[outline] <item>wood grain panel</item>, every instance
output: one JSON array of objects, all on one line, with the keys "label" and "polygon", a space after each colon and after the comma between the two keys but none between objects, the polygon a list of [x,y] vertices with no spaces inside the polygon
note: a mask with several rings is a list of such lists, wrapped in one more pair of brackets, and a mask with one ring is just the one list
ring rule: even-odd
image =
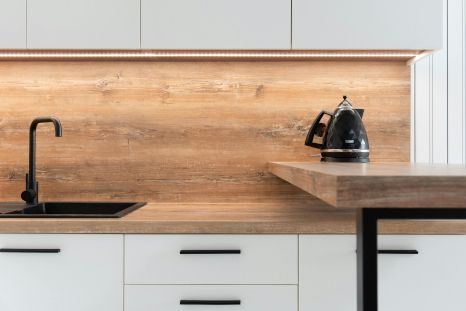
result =
[{"label": "wood grain panel", "polygon": [[466,204],[466,166],[462,165],[408,163],[328,163],[270,162],[269,167],[270,172],[337,208],[386,208],[391,207],[398,208],[464,208]]},{"label": "wood grain panel", "polygon": [[410,139],[410,69],[404,62],[346,61],[302,61],[298,62],[0,62],[0,201],[17,201],[24,186],[24,175],[27,169],[28,127],[34,116],[55,115],[62,120],[64,131],[62,138],[54,138],[49,124],[39,127],[37,162],[41,194],[43,200],[139,200],[165,202],[280,202],[296,201],[310,202],[307,194],[284,182],[267,171],[267,161],[319,161],[311,156],[319,151],[304,146],[305,135],[313,119],[321,109],[333,110],[345,93],[355,105],[366,109],[365,122],[371,145],[372,161],[409,161]]},{"label": "wood grain panel", "polygon": [[[317,199],[310,200],[311,208],[298,202],[284,205],[279,203],[151,203],[120,219],[12,219],[0,218],[0,233],[97,233],[194,234],[354,234],[356,230],[355,212],[351,209],[341,209],[337,210]],[[386,221],[379,222],[379,233],[384,234],[466,234],[466,221]]]}]

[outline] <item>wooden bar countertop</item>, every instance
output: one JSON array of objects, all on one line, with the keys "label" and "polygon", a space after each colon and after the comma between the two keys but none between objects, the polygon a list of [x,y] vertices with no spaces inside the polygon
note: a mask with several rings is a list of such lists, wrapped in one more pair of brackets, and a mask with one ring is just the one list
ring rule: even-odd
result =
[{"label": "wooden bar countertop", "polygon": [[[168,203],[150,203],[122,218],[116,219],[76,219],[54,218],[44,219],[22,218],[0,218],[0,233],[117,233],[140,234],[355,234],[355,215],[354,210],[336,210],[316,199],[315,204],[289,203],[186,203],[182,204]],[[437,221],[389,221],[380,223],[380,233],[385,234],[466,234],[466,222],[462,221],[453,222]]]},{"label": "wooden bar countertop", "polygon": [[315,163],[273,162],[268,165],[270,172],[329,204],[338,208],[375,208],[379,207],[392,208],[466,208],[466,167],[462,165],[397,163]]}]

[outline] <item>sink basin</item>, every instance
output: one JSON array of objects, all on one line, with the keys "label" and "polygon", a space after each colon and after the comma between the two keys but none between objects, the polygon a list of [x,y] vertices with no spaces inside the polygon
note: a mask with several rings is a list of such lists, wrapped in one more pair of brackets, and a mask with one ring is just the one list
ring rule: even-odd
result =
[{"label": "sink basin", "polygon": [[0,204],[0,217],[17,218],[119,218],[145,205],[145,202],[45,202],[37,205],[28,206],[24,204],[14,204],[10,203]]}]

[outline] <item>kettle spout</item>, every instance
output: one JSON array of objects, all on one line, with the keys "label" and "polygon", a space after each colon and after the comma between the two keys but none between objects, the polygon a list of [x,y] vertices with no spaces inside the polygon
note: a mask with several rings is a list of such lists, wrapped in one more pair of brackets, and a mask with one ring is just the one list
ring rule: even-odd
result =
[{"label": "kettle spout", "polygon": [[361,119],[363,118],[364,110],[365,109],[355,109],[356,111],[359,115]]}]

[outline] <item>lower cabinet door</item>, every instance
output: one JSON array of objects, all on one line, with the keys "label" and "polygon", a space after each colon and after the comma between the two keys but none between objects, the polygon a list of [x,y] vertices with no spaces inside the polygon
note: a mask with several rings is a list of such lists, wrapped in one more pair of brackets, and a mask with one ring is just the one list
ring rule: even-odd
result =
[{"label": "lower cabinet door", "polygon": [[152,311],[156,310],[171,311],[203,311],[207,310],[224,311],[232,310],[237,311],[297,311],[298,307],[297,286],[293,285],[127,285],[125,288],[125,311]]},{"label": "lower cabinet door", "polygon": [[379,249],[398,250],[416,250],[420,253],[416,255],[395,255],[389,254],[379,255],[379,299],[380,311],[410,311],[414,310],[433,311],[466,311],[466,236],[380,236],[379,241]]},{"label": "lower cabinet door", "polygon": [[123,311],[123,235],[37,234],[0,234],[0,311]]},{"label": "lower cabinet door", "polygon": [[356,243],[355,237],[350,235],[299,235],[299,297],[300,311],[356,311],[356,257],[355,253]]},{"label": "lower cabinet door", "polygon": [[[466,310],[466,240],[466,236],[428,236],[407,235],[403,236],[379,236],[379,250],[417,250],[418,254],[411,255],[405,254],[379,254],[379,311],[410,311],[414,310],[431,311],[462,311]],[[299,237],[300,253],[300,285],[299,289],[300,311],[356,311],[356,240],[354,235],[305,235]]]}]

